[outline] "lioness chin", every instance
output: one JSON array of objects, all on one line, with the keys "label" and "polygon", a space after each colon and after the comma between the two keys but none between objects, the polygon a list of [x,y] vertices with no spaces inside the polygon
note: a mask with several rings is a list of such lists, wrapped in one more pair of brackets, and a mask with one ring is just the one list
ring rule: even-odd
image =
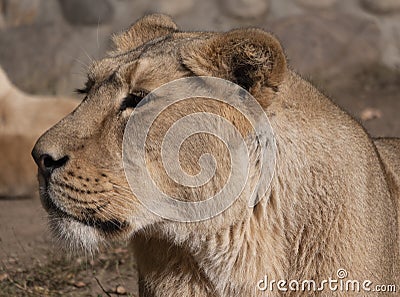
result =
[{"label": "lioness chin", "polygon": [[[225,33],[180,31],[169,17],[162,15],[150,15],[139,20],[126,31],[114,37],[115,50],[102,60],[92,64],[84,91],[85,98],[76,110],[50,129],[37,141],[32,154],[39,167],[39,181],[42,202],[50,217],[50,226],[55,235],[68,248],[94,250],[101,242],[119,239],[132,240],[138,263],[140,279],[140,296],[276,296],[359,296],[367,291],[331,290],[326,285],[322,291],[279,289],[275,287],[266,292],[261,290],[260,280],[267,276],[269,280],[312,280],[319,284],[330,278],[338,280],[337,269],[345,269],[350,280],[369,280],[375,284],[399,284],[399,242],[398,238],[399,184],[399,140],[378,140],[378,148],[383,152],[381,157],[372,139],[358,123],[288,67],[280,43],[270,34],[258,29],[240,29]],[[268,189],[254,207],[248,207],[248,191],[239,196],[228,209],[210,219],[194,222],[178,222],[165,219],[148,210],[131,191],[124,172],[122,152],[124,129],[137,103],[148,93],[166,83],[182,77],[211,76],[228,80],[241,86],[256,99],[268,117],[275,134],[276,148],[275,173]],[[153,125],[148,138],[152,145],[145,147],[148,169],[157,184],[181,200],[190,202],[204,200],[224,183],[224,178],[213,178],[201,191],[189,190],[169,180],[163,169],[159,150],[166,128],[173,120],[194,112],[213,112],[230,119],[239,130],[247,131],[246,125],[236,119],[234,110],[225,105],[218,108],[207,100],[193,99],[189,105],[177,105],[164,111]],[[225,148],[215,137],[201,133],[191,138],[189,144],[183,143],[179,158],[183,170],[193,175],[199,172],[199,156],[209,151],[221,164],[216,168],[224,173],[229,171]],[[264,144],[253,139],[252,147],[255,153]],[[253,158],[249,169],[261,166]],[[136,180],[137,184],[147,187],[146,181]],[[249,182],[257,183],[250,174]]]}]

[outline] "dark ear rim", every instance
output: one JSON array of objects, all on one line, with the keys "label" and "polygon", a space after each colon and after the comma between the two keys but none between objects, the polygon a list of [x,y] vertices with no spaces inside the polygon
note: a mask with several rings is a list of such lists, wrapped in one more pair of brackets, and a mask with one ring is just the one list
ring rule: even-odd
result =
[{"label": "dark ear rim", "polygon": [[275,36],[268,32],[257,28],[249,28],[245,29],[237,29],[224,33],[217,33],[209,38],[196,40],[181,49],[180,56],[181,60],[185,67],[197,75],[204,76],[214,76],[229,80],[243,87],[248,91],[255,88],[266,87],[276,91],[283,80],[288,68],[284,51],[280,43]]},{"label": "dark ear rim", "polygon": [[127,29],[119,33],[113,35],[112,39],[114,46],[114,52],[125,52],[136,48],[150,41],[155,39],[178,31],[178,27],[171,17],[165,14],[150,14],[141,18],[134,23]]}]

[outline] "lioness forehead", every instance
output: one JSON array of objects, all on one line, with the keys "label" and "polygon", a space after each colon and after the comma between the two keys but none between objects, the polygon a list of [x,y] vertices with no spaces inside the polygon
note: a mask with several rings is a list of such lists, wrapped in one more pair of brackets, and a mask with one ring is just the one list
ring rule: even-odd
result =
[{"label": "lioness forehead", "polygon": [[180,59],[179,52],[181,48],[196,40],[205,39],[219,33],[189,32],[176,32],[147,42],[136,48],[123,52],[110,52],[108,56],[102,60],[93,62],[88,71],[88,81],[86,85],[90,90],[90,86],[104,81],[108,79],[115,73],[120,73],[121,77],[125,78],[129,84],[134,77],[136,82],[146,85],[146,81],[153,81],[155,72],[157,72],[157,77],[161,77],[166,76],[171,78],[172,72],[185,72],[186,70]]}]

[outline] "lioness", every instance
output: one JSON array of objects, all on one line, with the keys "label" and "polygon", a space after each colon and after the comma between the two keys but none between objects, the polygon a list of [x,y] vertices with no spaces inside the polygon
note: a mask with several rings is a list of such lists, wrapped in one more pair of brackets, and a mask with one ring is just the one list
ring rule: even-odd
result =
[{"label": "lioness", "polygon": [[[399,182],[399,140],[378,140],[381,157],[372,139],[358,123],[287,66],[285,56],[279,42],[270,34],[258,29],[238,29],[226,33],[182,32],[168,16],[150,15],[139,20],[126,31],[114,37],[115,51],[91,67],[84,91],[85,98],[77,109],[44,134],[35,145],[32,154],[39,168],[39,180],[42,203],[48,212],[52,231],[70,250],[84,249],[93,251],[100,242],[118,239],[132,239],[138,262],[140,278],[140,296],[305,296],[359,296],[367,291],[331,290],[326,282],[330,278],[343,281],[347,274],[347,280],[372,281],[371,290],[378,284],[398,284],[399,261],[398,220]],[[137,103],[149,92],[169,81],[189,76],[213,76],[234,82],[252,94],[263,108],[275,133],[277,150],[275,174],[267,192],[254,207],[248,207],[245,195],[241,195],[227,210],[208,220],[182,223],[164,219],[145,208],[130,190],[123,168],[122,149],[124,128]],[[198,156],[208,151],[223,161],[224,149],[216,139],[205,135],[196,135],[179,157],[184,169],[192,175],[198,172]],[[167,110],[153,126],[149,138],[162,139],[164,127],[177,117],[196,111],[216,112],[233,120],[238,128],[247,129],[240,121],[236,121],[229,107],[222,107],[219,111],[210,104],[193,100],[191,105]],[[208,198],[189,195],[167,179],[161,168],[157,139],[152,147],[148,147],[148,165],[159,185],[178,195],[183,200],[202,200]],[[288,280],[314,280],[321,291],[289,287]],[[210,180],[218,189],[221,179]],[[266,144],[254,141],[253,149]],[[230,164],[222,162],[222,171]],[[256,160],[251,166],[259,166]]]}]

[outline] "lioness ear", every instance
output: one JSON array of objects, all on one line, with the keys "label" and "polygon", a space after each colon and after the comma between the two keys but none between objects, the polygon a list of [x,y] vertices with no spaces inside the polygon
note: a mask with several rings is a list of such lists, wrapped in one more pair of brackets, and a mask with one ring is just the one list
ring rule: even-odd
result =
[{"label": "lioness ear", "polygon": [[153,14],[144,17],[140,19],[135,23],[131,27],[125,31],[119,34],[114,35],[112,39],[115,45],[117,51],[121,51],[121,52],[133,49],[149,41],[157,38],[177,31],[177,26],[169,16],[161,14]]},{"label": "lioness ear", "polygon": [[239,29],[217,35],[205,40],[201,40],[195,41],[182,49],[181,56],[183,64],[197,75],[213,76],[223,78],[231,81],[251,92],[263,87],[270,87],[273,91],[277,90],[287,69],[285,56],[279,42],[271,34],[259,29]]}]

